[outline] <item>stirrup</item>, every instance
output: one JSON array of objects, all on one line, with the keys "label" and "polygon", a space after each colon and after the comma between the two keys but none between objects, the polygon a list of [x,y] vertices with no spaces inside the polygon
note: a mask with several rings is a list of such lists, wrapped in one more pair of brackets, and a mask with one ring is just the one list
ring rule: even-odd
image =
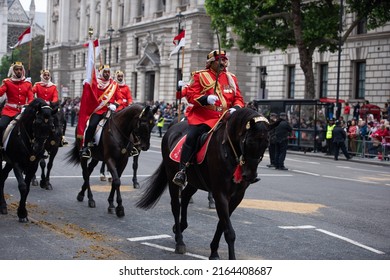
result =
[{"label": "stirrup", "polygon": [[187,183],[187,178],[186,174],[184,170],[181,170],[177,172],[172,181],[172,182],[181,187],[186,187]]},{"label": "stirrup", "polygon": [[130,156],[134,156],[133,157],[140,155],[139,154],[138,148],[137,150],[134,146],[130,152]]},{"label": "stirrup", "polygon": [[89,147],[84,147],[82,151],[81,152],[81,157],[86,159],[90,159],[91,157],[91,151]]}]

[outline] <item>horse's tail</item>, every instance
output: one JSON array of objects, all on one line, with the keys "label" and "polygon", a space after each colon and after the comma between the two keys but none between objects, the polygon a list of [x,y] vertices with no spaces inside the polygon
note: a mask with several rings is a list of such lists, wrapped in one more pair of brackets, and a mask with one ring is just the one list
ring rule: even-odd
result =
[{"label": "horse's tail", "polygon": [[73,145],[72,149],[67,152],[66,157],[68,159],[68,163],[71,163],[75,165],[79,165],[81,162],[80,155],[79,146],[76,140]]},{"label": "horse's tail", "polygon": [[144,209],[149,209],[154,207],[159,200],[161,196],[165,190],[167,186],[168,181],[167,176],[165,169],[163,161],[158,168],[145,182],[146,189],[143,193],[141,198],[136,204],[137,207]]}]

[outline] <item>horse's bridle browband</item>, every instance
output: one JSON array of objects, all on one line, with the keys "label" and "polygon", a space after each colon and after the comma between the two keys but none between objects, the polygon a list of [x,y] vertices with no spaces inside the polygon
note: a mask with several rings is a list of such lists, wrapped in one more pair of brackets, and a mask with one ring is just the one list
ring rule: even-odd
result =
[{"label": "horse's bridle browband", "polygon": [[[251,121],[253,120],[254,123],[260,122],[264,122],[268,124],[270,124],[269,123],[268,119],[262,116],[256,116],[247,122],[245,127],[246,131],[244,139],[243,142],[242,140],[243,145],[242,147],[240,142],[241,153],[242,151],[242,153],[240,157],[238,157],[238,155],[230,138],[227,127],[228,123],[227,121],[226,124],[226,132],[228,140],[236,159],[237,164],[238,164],[241,166],[245,164],[244,151],[245,146],[246,138],[247,131],[251,128]],[[260,159],[261,162],[262,158],[262,156]]]}]

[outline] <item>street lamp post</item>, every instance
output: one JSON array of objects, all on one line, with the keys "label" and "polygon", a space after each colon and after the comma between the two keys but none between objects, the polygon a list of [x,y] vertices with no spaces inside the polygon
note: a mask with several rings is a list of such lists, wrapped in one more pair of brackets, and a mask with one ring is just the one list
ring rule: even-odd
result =
[{"label": "street lamp post", "polygon": [[115,30],[112,27],[111,25],[107,32],[109,33],[109,56],[108,63],[111,67],[111,52],[112,48],[111,50],[112,46],[112,35]]},{"label": "street lamp post", "polygon": [[262,93],[262,97],[263,101],[265,99],[265,95],[266,81],[268,73],[267,74],[266,69],[267,68],[263,67],[260,74],[261,78],[261,85]]},{"label": "street lamp post", "polygon": [[49,61],[48,63],[49,59],[49,47],[50,43],[48,41],[46,44],[46,69],[48,69]]},{"label": "street lamp post", "polygon": [[341,62],[342,42],[343,21],[343,0],[340,1],[339,21],[339,33],[338,52],[338,56],[337,75],[336,96],[336,119],[337,121],[340,117],[341,111],[341,103],[339,103],[340,87],[340,74]]}]

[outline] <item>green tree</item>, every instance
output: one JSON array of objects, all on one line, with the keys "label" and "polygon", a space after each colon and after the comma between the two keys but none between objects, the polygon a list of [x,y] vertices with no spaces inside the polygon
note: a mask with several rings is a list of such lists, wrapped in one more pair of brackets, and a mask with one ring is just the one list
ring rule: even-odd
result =
[{"label": "green tree", "polygon": [[300,65],[305,77],[305,86],[304,99],[315,99],[315,91],[313,66],[313,54],[315,50],[322,52],[329,51],[334,53],[338,50],[339,42],[344,43],[354,28],[362,21],[366,21],[368,30],[376,28],[383,25],[390,20],[390,0],[347,0],[343,2],[347,13],[355,13],[355,19],[348,29],[344,30],[343,37],[339,36],[339,27],[340,1],[330,0],[315,0],[311,1],[295,0],[205,0],[206,12],[211,16],[213,27],[217,29],[221,35],[222,44],[226,47],[231,47],[235,42],[229,34],[230,28],[237,36],[237,44],[243,52],[260,53],[260,46],[266,47],[271,51],[278,49],[285,50],[290,46],[297,47],[300,59]]},{"label": "green tree", "polygon": [[[16,61],[21,61],[24,65],[26,72],[26,77],[28,76],[30,43],[26,43],[13,50],[13,54],[3,56],[1,60],[0,70],[1,80],[7,77],[9,69],[12,63]],[[40,70],[42,70],[43,53],[44,41],[44,36],[40,35],[33,38],[31,45],[32,46],[31,53],[30,77],[32,78],[32,82],[40,81]]]}]

